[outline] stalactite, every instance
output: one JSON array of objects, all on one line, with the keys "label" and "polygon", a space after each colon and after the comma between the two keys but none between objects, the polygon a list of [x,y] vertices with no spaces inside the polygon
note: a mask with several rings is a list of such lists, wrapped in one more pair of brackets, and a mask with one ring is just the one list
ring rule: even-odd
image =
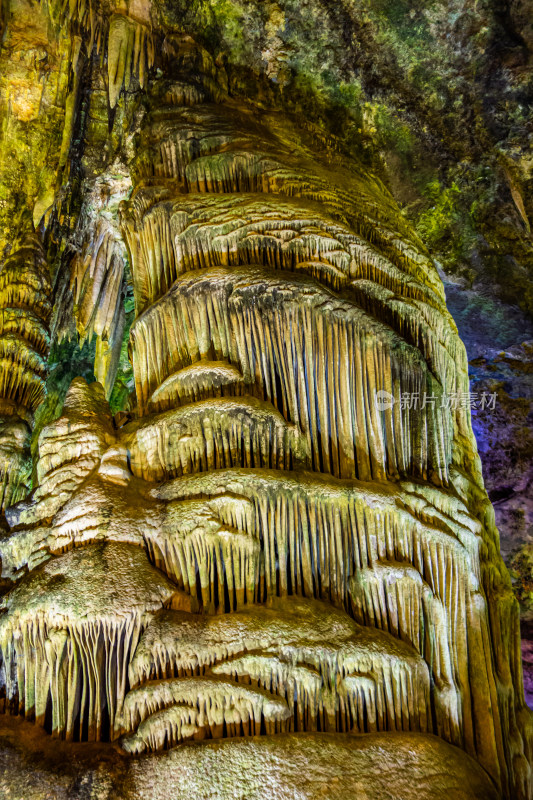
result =
[{"label": "stalactite", "polygon": [[[120,717],[127,686],[128,663],[148,614],[161,608],[163,604],[171,601],[174,590],[172,584],[151,566],[140,548],[114,543],[101,543],[59,556],[36,568],[1,601],[5,612],[0,621],[0,642],[6,665],[7,697],[24,715],[44,726],[47,706],[51,704],[53,733],[68,739],[97,740],[109,735],[114,739],[120,732]],[[109,717],[108,724],[104,720],[104,710]]]},{"label": "stalactite", "polygon": [[[167,501],[197,497],[233,495],[249,499],[253,505],[255,527],[261,531],[265,566],[265,590],[267,596],[297,592],[349,605],[350,577],[380,561],[403,561],[413,566],[428,581],[431,590],[444,602],[450,602],[463,581],[468,580],[474,590],[480,584],[478,555],[480,527],[454,495],[440,490],[440,504],[444,509],[448,505],[447,514],[428,503],[422,509],[417,507],[415,492],[401,492],[392,484],[377,484],[334,479],[314,473],[231,469],[183,477],[163,485],[155,491],[155,496]],[[456,573],[459,582],[452,592],[447,580],[449,568]],[[463,520],[455,518],[462,511]]]},{"label": "stalactite", "polygon": [[259,734],[262,722],[270,734],[286,730],[285,722],[290,715],[290,711],[285,701],[268,692],[243,686],[233,682],[215,677],[205,678],[183,678],[152,683],[129,692],[124,705],[124,712],[127,727],[132,729],[140,718],[142,727],[135,736],[124,741],[125,748],[136,753],[147,747],[156,749],[167,740],[169,744],[175,744],[183,738],[181,729],[175,739],[172,735],[173,708],[186,704],[193,715],[192,723],[199,732],[208,732],[214,738],[220,738],[225,727],[230,735],[240,735],[242,728],[246,734]]},{"label": "stalactite", "polygon": [[240,607],[246,602],[254,602],[261,569],[261,548],[259,540],[253,535],[254,529],[252,518],[253,506],[246,498],[229,495],[220,495],[212,500],[186,500],[168,504],[163,515],[160,530],[148,529],[144,534],[150,556],[154,563],[165,571],[193,599],[192,608],[196,607],[200,598],[204,610],[209,612],[224,609],[227,601],[231,609]]},{"label": "stalactite", "polygon": [[[260,478],[222,478],[220,490],[211,476],[181,479],[185,498],[193,485],[214,491],[235,491],[253,500],[264,549],[264,577],[259,577],[259,598],[300,592],[345,604],[368,625],[379,625],[414,643],[432,668],[435,721],[439,734],[477,754],[487,767],[504,756],[475,740],[472,701],[480,716],[479,696],[471,696],[476,670],[464,662],[473,640],[465,635],[484,569],[480,561],[487,533],[453,494],[425,487],[448,485],[465,471],[480,476],[467,410],[447,408],[443,398],[468,392],[466,356],[450,317],[443,309],[443,293],[436,272],[384,197],[379,182],[362,181],[356,168],[349,177],[337,163],[310,161],[299,134],[263,113],[251,117],[238,103],[194,105],[198,82],[185,62],[191,93],[181,92],[181,107],[158,109],[146,121],[137,187],[122,220],[132,261],[139,314],[131,337],[140,414],[161,412],[191,401],[180,390],[180,376],[203,362],[223,359],[241,373],[242,381],[212,388],[215,397],[241,396],[244,390],[271,403],[307,439],[310,468],[354,480],[405,479],[400,507],[368,520],[369,510],[310,512],[308,481],[287,499],[280,479],[273,481],[270,495],[264,467]],[[354,682],[353,714],[372,687],[365,675]],[[374,400],[381,389],[393,408],[377,409]],[[489,705],[499,727],[498,704],[494,696]],[[407,602],[419,620],[399,611]],[[402,397],[415,397],[412,406],[403,405]],[[408,475],[420,481],[407,487]],[[175,474],[170,461],[165,476]],[[298,299],[292,312],[291,293]]]},{"label": "stalactite", "polygon": [[93,46],[96,42],[98,53],[100,49],[102,34],[105,23],[101,10],[95,0],[45,0],[50,18],[55,26],[71,26],[77,30],[81,30],[89,34],[87,52],[91,53]]},{"label": "stalactite", "polygon": [[21,237],[18,248],[5,262],[0,273],[0,511],[5,509],[22,498],[28,491],[31,473],[31,459],[29,449],[31,429],[33,424],[33,413],[44,397],[49,341],[49,323],[51,311],[51,288],[48,268],[41,242],[36,234],[28,234]]},{"label": "stalactite", "polygon": [[125,428],[121,440],[131,452],[132,471],[148,480],[160,480],[165,477],[229,466],[248,466],[285,467],[305,463],[306,441],[294,426],[289,424],[271,404],[252,397],[211,399],[186,405],[154,417],[146,421],[142,420]]},{"label": "stalactite", "polygon": [[[274,118],[266,113],[259,118],[237,104],[209,106],[192,110],[186,105],[175,104],[170,118],[169,107],[153,112],[149,139],[144,144],[140,177],[157,177],[160,181],[181,179],[189,192],[223,193],[228,195],[233,192],[277,194],[319,202],[322,210],[342,224],[349,224],[354,231],[381,247],[423,284],[430,286],[437,296],[445,299],[434,265],[409,240],[412,236],[377,180],[372,183],[356,168],[349,172],[338,163],[328,163],[329,174],[318,158],[310,159],[300,131],[294,129],[289,133],[281,129]],[[405,238],[399,238],[392,230],[400,227]],[[188,81],[194,88],[197,78],[191,76]],[[291,125],[285,120],[287,130]],[[147,148],[151,157],[147,160]]]},{"label": "stalactite", "polygon": [[[445,395],[461,396],[468,391],[466,356],[455,327],[443,305],[444,294],[433,264],[422,251],[378,181],[354,166],[349,174],[338,159],[326,165],[318,158],[311,159],[303,136],[286,121],[284,126],[266,112],[252,117],[242,105],[228,102],[191,108],[189,100],[177,97],[173,105],[167,95],[166,105],[152,112],[141,147],[138,164],[140,185],[124,217],[124,230],[134,267],[136,297],[140,311],[167,291],[178,274],[194,265],[237,264],[266,259],[269,266],[306,269],[337,289],[347,282],[353,298],[380,320],[394,327],[406,341],[420,348]],[[191,57],[192,44],[184,37],[173,56],[183,64],[182,83],[197,92],[199,83],[212,81],[213,67],[204,56]],[[302,220],[309,217],[312,206],[313,236],[300,235],[292,245],[287,239],[274,243],[285,227],[301,229]],[[458,436],[472,438],[469,416],[461,405],[451,414]],[[454,449],[452,457],[468,461],[467,467],[477,466],[465,450]],[[176,201],[175,180],[188,195]],[[420,396],[436,397],[433,386],[422,388]],[[314,251],[308,260],[304,256],[311,241]],[[332,247],[331,265],[326,255],[328,247]],[[334,231],[336,244],[329,238]]]},{"label": "stalactite", "polygon": [[[498,554],[494,520],[484,491],[467,408],[450,408],[445,397],[468,390],[467,356],[447,311],[438,272],[379,180],[333,145],[317,148],[317,140],[277,111],[229,97],[222,69],[187,36],[172,34],[163,40],[162,63],[169,74],[154,82],[131,160],[132,194],[121,206],[121,227],[132,271],[137,316],[129,336],[138,405],[113,421],[101,386],[74,381],[61,418],[40,434],[35,494],[6,514],[11,530],[0,542],[3,574],[17,582],[3,601],[0,642],[6,669],[8,705],[69,739],[118,738],[129,755],[173,747],[188,739],[267,736],[268,741],[303,732],[364,733],[370,743],[377,732],[396,733],[384,740],[409,741],[410,731],[434,733],[476,758],[506,798],[531,796],[530,720],[521,701],[516,611]],[[112,341],[123,282],[119,236],[100,217],[73,262],[72,281],[80,335]],[[110,20],[107,63],[110,106],[153,61],[149,20],[129,17],[121,6]],[[24,336],[35,350],[40,328],[24,313]],[[102,347],[98,376],[107,381],[113,367]],[[19,352],[29,371],[38,369],[31,345]],[[5,321],[6,341],[20,321]],[[26,296],[38,296],[31,272]]]},{"label": "stalactite", "polygon": [[[376,563],[370,568],[361,569],[351,580],[350,593],[354,606],[355,617],[360,623],[374,626],[410,642],[425,658],[432,670],[435,683],[435,704],[438,733],[458,745],[463,742],[461,704],[468,699],[467,687],[468,679],[462,660],[468,646],[465,627],[467,619],[466,610],[468,599],[460,580],[450,563],[445,579],[450,585],[450,599],[438,599],[419,573],[409,565],[394,563]],[[455,622],[460,614],[463,620],[463,626],[450,625],[448,615],[454,615]]]},{"label": "stalactite", "polygon": [[[141,205],[139,195],[132,201],[128,214],[134,223],[142,256],[136,278],[149,288],[152,302],[168,290],[179,275],[187,271],[218,266],[236,266],[249,263],[259,263],[282,269],[301,269],[316,275],[328,285],[337,290],[348,285],[351,279],[369,279],[402,296],[423,301],[434,306],[453,328],[441,296],[423,282],[397,266],[372,244],[353,233],[350,228],[327,216],[321,204],[309,202],[305,203],[287,195],[274,199],[254,195],[224,194],[189,194],[180,201],[163,200]],[[150,189],[143,189],[143,195],[149,196]]]},{"label": "stalactite", "polygon": [[[75,34],[82,32],[86,53],[91,56],[94,47],[99,55],[103,50],[107,56],[108,87],[109,103],[112,109],[116,106],[122,88],[129,89],[132,77],[137,78],[141,90],[145,86],[149,70],[153,67],[155,59],[155,49],[148,9],[141,4],[131,4],[143,18],[139,18],[127,10],[128,3],[119,3],[110,8],[96,0],[45,0],[51,22],[57,28],[67,28],[81,43],[81,38]],[[77,59],[71,57],[71,64],[76,74]]]},{"label": "stalactite", "polygon": [[[314,468],[344,477],[378,478],[406,473],[425,478],[434,471],[439,481],[446,482],[453,422],[450,412],[436,401],[443,392],[417,351],[348,300],[339,299],[310,278],[250,267],[229,270],[221,268],[186,275],[178,279],[169,293],[137,319],[131,331],[138,402],[143,413],[151,395],[174,372],[213,353],[238,367],[245,383],[254,386],[303,432]],[[403,394],[432,395],[433,402],[416,408],[400,407]],[[393,399],[392,407],[381,411],[376,404],[377,392],[387,392]]]},{"label": "stalactite", "polygon": [[208,195],[191,196],[176,203],[162,202],[152,206],[143,214],[133,207],[142,258],[138,258],[136,279],[147,287],[149,298],[156,299],[169,289],[180,274],[186,271],[219,266],[233,266],[261,262],[269,267],[306,271],[335,290],[351,288],[358,302],[377,318],[383,319],[416,346],[420,346],[432,369],[442,378],[449,393],[461,390],[455,387],[457,360],[466,371],[466,361],[453,324],[441,298],[434,290],[396,266],[369,243],[354,235],[350,230],[327,218],[319,204],[311,209],[292,198],[259,200],[256,195]]},{"label": "stalactite", "polygon": [[[214,704],[233,701],[241,686],[282,698],[284,707],[292,710],[284,715],[286,730],[349,730],[361,732],[376,730],[430,730],[429,689],[427,667],[410,648],[379,632],[359,627],[343,612],[313,601],[291,598],[266,608],[253,606],[240,613],[210,618],[194,617],[177,612],[163,612],[153,618],[140,640],[132,662],[130,677],[135,688],[127,696],[124,707],[130,728],[141,724],[138,733],[126,742],[126,747],[162,747],[165,741],[165,721],[160,716],[162,708],[170,709],[184,702],[195,708],[203,700],[204,692],[213,697]],[[214,724],[202,716],[187,720],[197,728]],[[253,712],[256,725],[266,716],[264,708]],[[150,742],[141,728],[145,720],[154,720],[144,730],[153,737]],[[207,727],[207,735],[220,736],[223,731]],[[235,683],[219,682],[216,676],[229,676]],[[238,725],[233,735],[241,733]]]},{"label": "stalactite", "polygon": [[70,269],[70,287],[73,294],[75,318],[81,345],[96,336],[95,378],[103,385],[108,398],[112,389],[117,369],[124,327],[124,308],[123,304],[124,282],[124,257],[123,246],[112,227],[105,219],[101,218],[95,231],[91,231],[80,252],[74,256]]},{"label": "stalactite", "polygon": [[144,23],[121,13],[114,13],[109,22],[108,47],[108,80],[109,102],[111,108],[115,108],[122,88],[128,89],[133,75],[138,77],[140,87],[144,87],[148,70],[154,65],[154,44],[151,32]]},{"label": "stalactite", "polygon": [[136,733],[124,738],[122,742],[123,749],[130,753],[137,755],[146,750],[156,751],[165,747],[170,747],[178,743],[193,737],[201,730],[196,723],[198,713],[197,709],[191,705],[177,704],[154,713],[141,722]]}]

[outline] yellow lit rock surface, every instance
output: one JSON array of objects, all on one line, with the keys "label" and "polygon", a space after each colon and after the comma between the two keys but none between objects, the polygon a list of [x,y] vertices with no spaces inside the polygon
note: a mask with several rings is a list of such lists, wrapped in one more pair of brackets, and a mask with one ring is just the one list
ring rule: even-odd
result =
[{"label": "yellow lit rock surface", "polygon": [[416,733],[356,736],[324,733],[285,734],[187,744],[166,753],[153,754],[134,759],[121,756],[104,745],[68,743],[39,737],[28,723],[15,718],[0,719],[0,790],[7,796],[22,796],[27,800],[40,800],[48,794],[58,800],[82,800],[89,786],[93,800],[136,800],[140,798],[186,800],[260,800],[264,798],[308,800],[343,800],[348,797],[388,800],[419,798],[423,800],[496,800],[499,795],[481,768],[464,753],[433,736]]},{"label": "yellow lit rock surface", "polygon": [[[63,740],[58,753],[86,752],[76,778],[98,798],[377,798],[532,798],[532,720],[523,698],[517,606],[499,552],[494,517],[484,487],[468,409],[444,403],[446,396],[469,391],[466,354],[448,311],[437,269],[376,176],[281,113],[229,96],[222,69],[189,36],[168,33],[158,74],[146,79],[156,56],[149,11],[143,2],[107,8],[104,15],[76,3],[48,9],[58,23],[66,14],[107,58],[107,103],[112,114],[122,114],[123,97],[137,81],[147,101],[128,145],[132,192],[121,204],[119,226],[103,203],[68,263],[72,307],[81,340],[97,337],[96,383],[73,380],[61,415],[40,431],[32,496],[7,509],[8,532],[0,539],[2,575],[14,583],[2,600],[0,639],[8,709]],[[15,271],[21,251],[0,272],[0,301],[5,305],[0,350],[11,366],[1,372],[10,445],[0,436],[1,455],[29,430],[30,414],[41,401],[50,289],[38,259]],[[137,304],[129,341],[135,388],[127,413],[113,417],[108,403],[122,339],[126,259]],[[70,766],[59,767],[45,744],[26,796],[43,796],[54,779],[56,796],[77,797]],[[15,744],[14,770],[24,782],[34,736],[24,732],[25,749]],[[69,97],[74,97],[81,68],[79,35]],[[20,792],[17,776],[0,778],[8,791]],[[15,726],[5,722],[6,756]],[[15,294],[25,314],[10,314]]]},{"label": "yellow lit rock surface", "polygon": [[49,272],[40,240],[34,233],[23,236],[16,251],[6,260],[0,273],[0,474],[1,487],[0,508],[4,509],[21,499],[28,490],[31,471],[31,459],[29,449],[33,413],[44,398],[49,342],[49,323],[51,311],[51,290]]}]

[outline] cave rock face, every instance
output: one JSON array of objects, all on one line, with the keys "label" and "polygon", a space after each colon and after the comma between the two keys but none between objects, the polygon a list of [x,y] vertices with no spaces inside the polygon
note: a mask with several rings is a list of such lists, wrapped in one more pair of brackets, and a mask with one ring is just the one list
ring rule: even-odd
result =
[{"label": "cave rock face", "polygon": [[[127,754],[154,753],[193,740],[260,736],[286,760],[324,735],[329,749],[349,752],[350,734],[363,734],[356,747],[409,747],[414,735],[426,743],[432,734],[464,751],[493,778],[485,796],[531,797],[531,723],[522,692],[517,609],[499,553],[492,511],[484,490],[468,410],[446,399],[468,392],[467,357],[444,303],[444,291],[435,268],[379,180],[288,118],[229,98],[209,56],[186,37],[173,37],[172,66],[154,85],[151,111],[144,116],[132,163],[134,191],[120,212],[132,273],[137,312],[130,336],[137,404],[125,425],[114,424],[102,387],[76,378],[69,391],[61,418],[45,427],[39,437],[38,486],[30,501],[9,508],[10,533],[0,541],[3,574],[16,583],[3,600],[0,633],[8,706],[68,741],[116,740]],[[110,104],[115,105],[132,58],[143,76],[153,57],[150,36],[123,17],[114,16],[110,33]],[[431,744],[446,770],[463,769],[464,753]],[[262,747],[242,739],[219,750],[226,762]],[[343,759],[331,757],[332,778],[344,773]],[[214,744],[195,744],[199,766]],[[42,337],[38,312],[26,338]],[[294,797],[290,782],[271,796]],[[38,375],[37,356],[24,369]]]},{"label": "cave rock face", "polygon": [[25,496],[31,484],[30,438],[34,412],[44,398],[49,342],[49,324],[51,312],[51,291],[49,269],[39,237],[27,232],[20,237],[13,252],[6,260],[0,273],[0,512]]}]

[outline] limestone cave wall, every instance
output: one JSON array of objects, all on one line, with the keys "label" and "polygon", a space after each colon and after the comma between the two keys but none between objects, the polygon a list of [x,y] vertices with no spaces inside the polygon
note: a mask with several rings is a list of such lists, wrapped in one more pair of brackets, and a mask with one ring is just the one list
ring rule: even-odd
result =
[{"label": "limestone cave wall", "polygon": [[[288,49],[281,34],[292,7],[250,5],[225,52],[236,4],[229,4],[222,29],[218,4],[42,2],[36,8],[18,0],[3,7],[2,80],[0,335],[0,421],[2,506],[0,644],[5,721],[0,726],[14,768],[10,792],[27,773],[20,762],[50,737],[96,763],[103,780],[97,797],[143,797],[142,776],[151,781],[153,796],[206,797],[206,784],[221,797],[257,797],[263,780],[273,798],[316,797],[320,778],[302,762],[320,764],[325,796],[386,796],[382,775],[396,773],[402,797],[532,798],[532,719],[523,694],[519,606],[501,554],[493,507],[486,492],[468,403],[469,371],[467,352],[450,313],[438,263],[391,191],[391,155],[369,151],[365,131],[319,86],[298,90],[307,51],[304,35]],[[46,759],[43,775],[59,792],[67,773]],[[506,170],[521,224],[528,214],[519,184]],[[23,718],[19,750],[12,752],[9,716]],[[310,17],[322,8],[329,36],[333,18],[327,3],[309,3]],[[260,68],[248,54],[261,52]]]}]

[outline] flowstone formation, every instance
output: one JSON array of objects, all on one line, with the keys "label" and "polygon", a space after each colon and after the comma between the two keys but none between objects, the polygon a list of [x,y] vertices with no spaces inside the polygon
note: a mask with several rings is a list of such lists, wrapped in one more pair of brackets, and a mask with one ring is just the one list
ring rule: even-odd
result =
[{"label": "flowstone formation", "polygon": [[[379,179],[311,126],[266,105],[230,95],[225,74],[208,53],[185,34],[167,32],[160,54],[160,74],[148,83],[140,129],[130,151],[131,196],[121,204],[120,226],[133,282],[136,315],[129,336],[135,391],[129,412],[111,416],[108,386],[74,379],[59,417],[40,431],[34,494],[6,510],[10,531],[0,540],[3,576],[14,584],[1,603],[0,640],[8,711],[26,717],[66,744],[112,742],[122,755],[108,756],[107,792],[116,797],[207,797],[259,797],[263,780],[272,798],[356,796],[532,798],[532,721],[523,697],[517,605],[499,552],[493,512],[485,492],[468,410],[447,400],[468,391],[467,361],[435,267]],[[99,222],[71,263],[79,327],[112,343],[120,325],[121,251],[114,232]],[[112,109],[135,75],[142,87],[155,54],[146,20],[119,8],[108,23],[108,100]],[[96,47],[105,25],[82,5],[75,9]],[[98,362],[104,384],[118,357],[112,347]],[[126,775],[119,790],[113,782],[116,769]],[[398,795],[385,794],[396,780]]]},{"label": "flowstone formation", "polygon": [[49,271],[40,239],[34,232],[28,232],[21,237],[13,254],[5,261],[0,276],[0,507],[2,511],[25,496],[31,485],[32,464],[30,450],[30,440],[34,412],[44,398],[49,342],[49,324],[51,312],[51,289]]}]

